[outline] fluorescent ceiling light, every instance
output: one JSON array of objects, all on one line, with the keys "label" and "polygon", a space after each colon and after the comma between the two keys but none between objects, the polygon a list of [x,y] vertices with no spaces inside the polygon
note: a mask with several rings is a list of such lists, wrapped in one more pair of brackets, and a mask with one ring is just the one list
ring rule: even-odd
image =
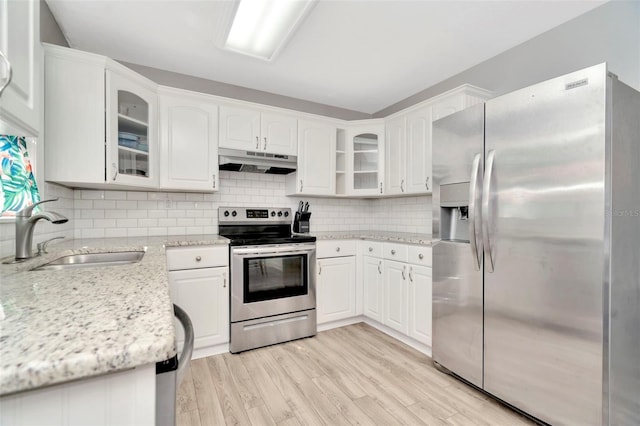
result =
[{"label": "fluorescent ceiling light", "polygon": [[240,0],[236,13],[224,46],[226,49],[268,60],[273,60],[277,52],[284,46],[286,41],[291,37],[304,17],[310,10],[315,0]]}]

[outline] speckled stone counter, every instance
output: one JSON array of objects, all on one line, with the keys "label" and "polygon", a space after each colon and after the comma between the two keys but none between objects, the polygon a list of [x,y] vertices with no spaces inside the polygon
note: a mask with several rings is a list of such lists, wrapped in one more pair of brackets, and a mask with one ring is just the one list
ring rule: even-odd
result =
[{"label": "speckled stone counter", "polygon": [[435,242],[430,234],[407,233],[386,231],[338,231],[334,232],[322,232],[310,233],[320,240],[343,239],[357,239],[377,241],[423,245],[430,246]]},{"label": "speckled stone counter", "polygon": [[[219,244],[228,244],[228,239],[215,235],[204,236],[95,239],[73,240],[49,246],[49,253],[20,264],[0,265],[0,396],[45,386],[131,368],[168,359],[176,354],[172,304],[170,299],[166,266],[165,247]],[[83,253],[133,251],[147,249],[141,262],[127,265],[72,268],[61,270],[29,271],[34,268],[64,255]]]}]

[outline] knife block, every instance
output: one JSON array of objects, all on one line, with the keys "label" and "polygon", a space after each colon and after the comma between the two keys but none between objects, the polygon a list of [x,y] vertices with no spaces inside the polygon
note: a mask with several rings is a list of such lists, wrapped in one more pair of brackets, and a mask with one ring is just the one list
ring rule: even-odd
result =
[{"label": "knife block", "polygon": [[293,226],[293,233],[309,233],[309,224],[311,213],[309,212],[296,212],[294,217]]}]

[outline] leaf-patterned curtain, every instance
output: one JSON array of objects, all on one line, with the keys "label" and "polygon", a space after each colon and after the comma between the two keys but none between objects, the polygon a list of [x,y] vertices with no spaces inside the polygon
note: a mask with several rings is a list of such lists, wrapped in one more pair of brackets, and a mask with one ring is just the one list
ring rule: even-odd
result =
[{"label": "leaf-patterned curtain", "polygon": [[2,205],[1,217],[12,217],[21,209],[36,202],[40,201],[40,197],[27,150],[27,144],[24,137],[5,135],[0,135],[0,205]]}]

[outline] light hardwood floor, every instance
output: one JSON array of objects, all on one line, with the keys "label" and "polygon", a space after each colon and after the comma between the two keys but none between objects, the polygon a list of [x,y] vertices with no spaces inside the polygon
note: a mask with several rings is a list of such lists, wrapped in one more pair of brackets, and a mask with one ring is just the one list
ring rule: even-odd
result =
[{"label": "light hardwood floor", "polygon": [[192,361],[178,393],[178,425],[193,426],[228,425],[492,425],[532,425],[532,422],[455,379],[436,370],[429,357],[363,323],[317,333],[315,337],[254,350],[234,355],[228,353]]}]

